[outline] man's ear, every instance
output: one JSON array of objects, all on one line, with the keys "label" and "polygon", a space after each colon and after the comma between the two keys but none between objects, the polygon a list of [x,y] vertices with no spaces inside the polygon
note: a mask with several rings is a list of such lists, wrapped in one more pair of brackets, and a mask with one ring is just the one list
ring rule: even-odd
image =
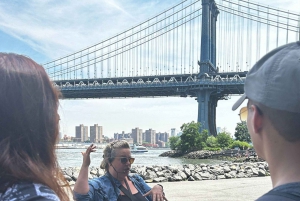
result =
[{"label": "man's ear", "polygon": [[259,111],[258,107],[254,105],[251,105],[252,115],[252,120],[251,118],[252,122],[253,130],[255,133],[260,133],[263,127],[263,117],[261,113]]}]

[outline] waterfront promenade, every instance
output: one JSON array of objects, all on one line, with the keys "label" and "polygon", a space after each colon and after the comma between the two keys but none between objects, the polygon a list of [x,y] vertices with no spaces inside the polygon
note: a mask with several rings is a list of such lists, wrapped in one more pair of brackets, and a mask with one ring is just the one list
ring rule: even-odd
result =
[{"label": "waterfront promenade", "polygon": [[[229,179],[217,180],[193,181],[172,182],[168,182],[160,183],[164,186],[164,190],[169,201],[233,201],[237,201],[254,200],[265,193],[272,189],[271,178],[269,177],[254,177],[252,178]],[[156,185],[155,183],[151,183],[150,186]]]},{"label": "waterfront promenade", "polygon": [[[272,186],[270,177],[255,177],[251,178],[230,179],[216,180],[194,181],[169,182],[160,183],[164,186],[164,190],[169,201],[245,201],[249,200],[249,201],[257,199],[258,197],[271,190]],[[155,185],[155,183],[149,183],[149,187]]]}]

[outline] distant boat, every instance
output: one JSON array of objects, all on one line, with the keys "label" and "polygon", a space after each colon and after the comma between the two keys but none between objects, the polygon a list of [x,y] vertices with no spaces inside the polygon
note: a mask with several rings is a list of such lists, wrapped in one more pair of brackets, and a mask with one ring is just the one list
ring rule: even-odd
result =
[{"label": "distant boat", "polygon": [[[91,145],[89,144],[72,144],[66,143],[68,144],[57,144],[55,145],[56,149],[86,149]],[[104,145],[96,144],[95,143],[96,147],[96,151],[98,149],[103,149]]]},{"label": "distant boat", "polygon": [[136,145],[134,144],[131,148],[131,153],[141,153],[148,152],[148,149],[145,147],[140,145]]},{"label": "distant boat", "polygon": [[85,145],[79,144],[56,144],[56,148],[59,149],[84,149],[85,147]]}]

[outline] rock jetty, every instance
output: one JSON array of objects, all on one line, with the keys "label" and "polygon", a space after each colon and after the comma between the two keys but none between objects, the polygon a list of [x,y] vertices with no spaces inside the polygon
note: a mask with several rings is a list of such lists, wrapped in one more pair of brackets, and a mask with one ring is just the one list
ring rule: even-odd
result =
[{"label": "rock jetty", "polygon": [[[188,181],[211,180],[227,179],[242,178],[247,178],[263,176],[270,176],[268,165],[266,162],[249,162],[237,163],[229,162],[225,162],[216,165],[200,164],[171,165],[169,166],[132,166],[131,173],[135,173],[140,175],[146,182],[165,182]],[[68,180],[70,185],[74,185],[76,180],[77,180],[80,168],[78,167],[70,167],[62,169],[62,170],[66,179]],[[103,169],[101,169],[98,167],[90,167],[89,174],[89,179],[96,178],[101,176],[105,174]]]},{"label": "rock jetty", "polygon": [[158,156],[163,157],[179,158],[180,157],[190,159],[216,159],[224,161],[241,162],[263,162],[265,161],[257,157],[256,152],[253,150],[242,150],[228,149],[230,150],[214,151],[202,150],[185,153],[183,154],[182,152],[175,150],[168,151],[163,153]]}]

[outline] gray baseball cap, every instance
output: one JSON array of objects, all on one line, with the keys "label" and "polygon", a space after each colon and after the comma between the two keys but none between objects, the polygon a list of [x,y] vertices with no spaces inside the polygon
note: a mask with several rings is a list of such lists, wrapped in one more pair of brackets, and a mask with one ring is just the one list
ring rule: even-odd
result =
[{"label": "gray baseball cap", "polygon": [[290,43],[275,49],[263,56],[252,68],[248,73],[245,82],[244,88],[245,94],[233,105],[232,110],[236,110],[243,102],[247,98],[271,108],[291,112],[300,113],[300,41],[296,42]]}]

